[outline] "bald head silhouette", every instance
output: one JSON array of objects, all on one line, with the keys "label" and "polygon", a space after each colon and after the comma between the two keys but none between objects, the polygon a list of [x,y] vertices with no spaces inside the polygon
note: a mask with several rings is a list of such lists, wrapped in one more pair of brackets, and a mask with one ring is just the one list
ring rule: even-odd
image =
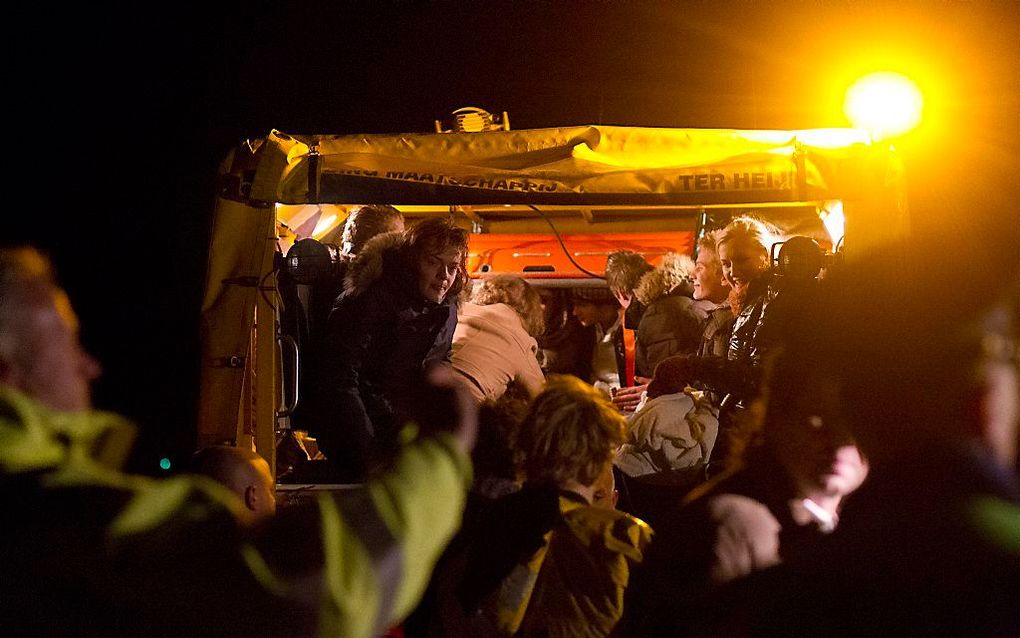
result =
[{"label": "bald head silhouette", "polygon": [[191,473],[202,475],[212,479],[223,485],[236,494],[244,505],[243,518],[245,522],[256,523],[275,514],[276,504],[274,480],[267,462],[260,456],[251,450],[227,446],[212,446],[201,449],[192,457]]}]

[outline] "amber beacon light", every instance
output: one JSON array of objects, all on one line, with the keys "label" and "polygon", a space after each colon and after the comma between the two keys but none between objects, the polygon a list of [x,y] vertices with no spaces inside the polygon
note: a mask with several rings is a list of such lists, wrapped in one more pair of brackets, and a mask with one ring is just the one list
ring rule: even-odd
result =
[{"label": "amber beacon light", "polygon": [[897,73],[881,72],[867,75],[859,79],[847,90],[844,103],[844,111],[853,126],[867,130],[876,139],[893,138],[904,134],[915,128],[921,121],[923,97],[916,85],[909,79]]}]

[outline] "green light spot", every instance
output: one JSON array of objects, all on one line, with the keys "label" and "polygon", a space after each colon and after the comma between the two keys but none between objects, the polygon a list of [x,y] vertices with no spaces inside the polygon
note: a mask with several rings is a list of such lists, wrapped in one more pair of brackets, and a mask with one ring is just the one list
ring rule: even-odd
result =
[{"label": "green light spot", "polygon": [[164,457],[160,459],[159,463],[159,467],[163,470],[169,470],[171,467],[171,462],[169,458]]}]

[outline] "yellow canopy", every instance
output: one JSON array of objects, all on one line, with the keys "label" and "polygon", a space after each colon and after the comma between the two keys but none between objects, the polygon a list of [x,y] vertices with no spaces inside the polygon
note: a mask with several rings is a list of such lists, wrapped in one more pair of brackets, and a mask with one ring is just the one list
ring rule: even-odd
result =
[{"label": "yellow canopy", "polygon": [[258,170],[251,188],[251,199],[288,204],[321,203],[460,204],[635,205],[707,205],[852,199],[876,181],[886,184],[897,170],[890,148],[872,144],[867,132],[854,129],[823,129],[792,131],[765,131],[582,126],[564,128],[468,133],[327,136],[323,135],[290,135],[274,130],[259,147]]}]

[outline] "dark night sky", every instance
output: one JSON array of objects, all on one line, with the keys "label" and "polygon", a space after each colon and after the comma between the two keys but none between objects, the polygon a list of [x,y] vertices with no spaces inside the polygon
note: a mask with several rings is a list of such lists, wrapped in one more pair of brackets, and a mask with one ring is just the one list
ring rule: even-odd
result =
[{"label": "dark night sky", "polygon": [[[210,7],[163,4],[160,11],[89,6],[57,13],[44,7],[18,16],[22,27],[7,74],[17,114],[6,118],[18,184],[4,239],[33,241],[51,252],[82,318],[84,340],[107,369],[97,389],[96,404],[127,414],[143,427],[135,468],[151,472],[162,453],[178,458],[191,450],[197,389],[197,324],[216,166],[233,144],[270,131],[349,133],[423,131],[458,107],[471,105],[508,113],[514,129],[594,123],[681,127],[796,128],[845,125],[838,108],[842,87],[882,55],[940,80],[944,89],[936,120],[967,125],[970,139],[993,138],[1015,159],[1020,118],[1020,25],[1017,2],[515,2],[233,2]],[[915,188],[947,170],[945,158],[960,150],[933,131],[913,148]]]}]

